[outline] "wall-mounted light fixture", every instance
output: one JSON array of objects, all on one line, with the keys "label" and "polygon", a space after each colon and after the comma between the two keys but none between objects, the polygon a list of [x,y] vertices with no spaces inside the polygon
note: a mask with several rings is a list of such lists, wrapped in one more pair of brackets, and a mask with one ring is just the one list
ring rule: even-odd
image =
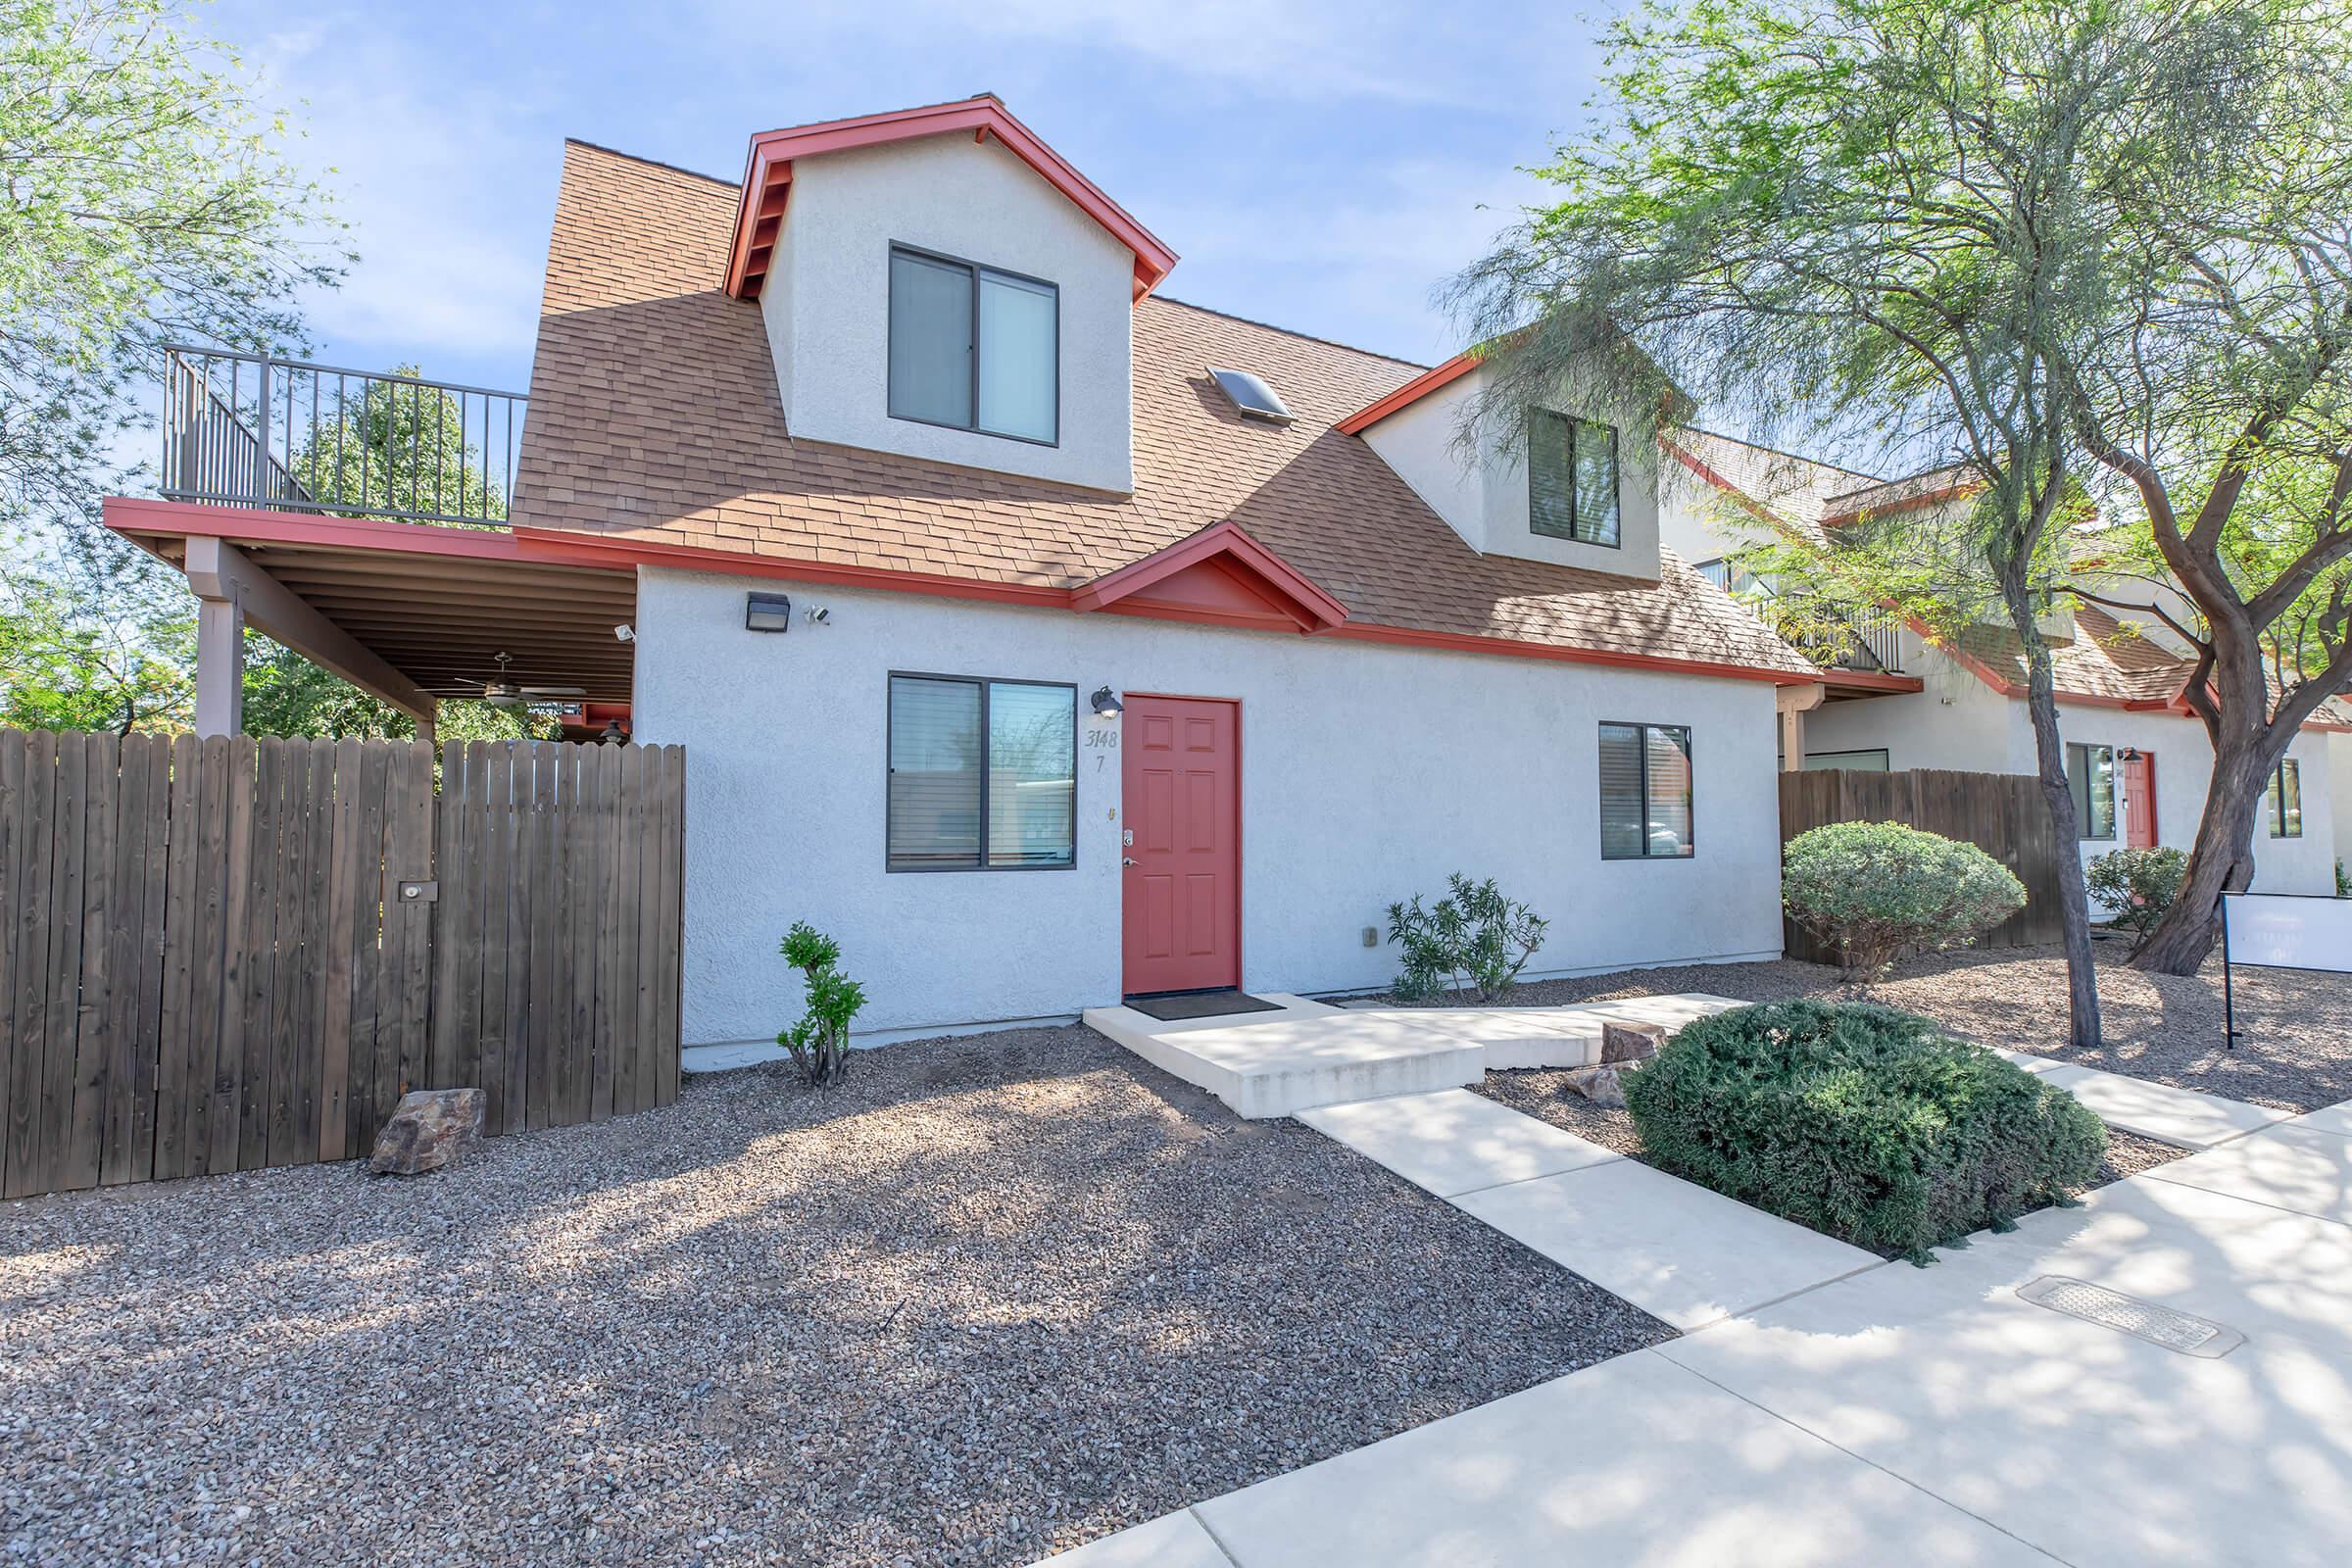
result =
[{"label": "wall-mounted light fixture", "polygon": [[746,628],[753,631],[781,633],[788,631],[791,623],[791,603],[787,595],[755,592],[747,596]]},{"label": "wall-mounted light fixture", "polygon": [[2135,748],[2125,747],[2117,754],[2120,760],[2128,763],[2137,761],[2141,755]]},{"label": "wall-mounted light fixture", "polygon": [[629,737],[616,716],[608,719],[597,738],[599,743],[607,745],[624,745],[628,743]]},{"label": "wall-mounted light fixture", "polygon": [[1108,685],[1096,689],[1090,700],[1091,707],[1098,716],[1106,719],[1117,718],[1123,711],[1123,705]]}]

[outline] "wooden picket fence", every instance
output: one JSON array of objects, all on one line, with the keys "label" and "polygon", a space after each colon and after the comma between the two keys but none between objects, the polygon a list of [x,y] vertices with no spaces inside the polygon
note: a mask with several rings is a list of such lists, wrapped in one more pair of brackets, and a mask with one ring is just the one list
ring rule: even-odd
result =
[{"label": "wooden picket fence", "polygon": [[[1977,940],[1977,947],[1997,948],[2044,945],[2062,940],[2058,877],[2079,872],[2069,861],[2074,847],[2056,845],[2037,779],[2030,775],[1919,769],[1899,772],[1844,770],[1790,771],[1780,774],[1780,814],[1783,843],[1813,827],[1839,821],[1892,821],[1976,844],[2005,864],[2024,884],[2028,900],[2023,909]],[[1836,951],[1785,920],[1785,944],[1788,956],[1825,963],[1837,962]]]},{"label": "wooden picket fence", "polygon": [[440,752],[410,743],[0,731],[0,1197],[363,1156],[403,1092],[418,1087],[480,1086],[492,1134],[594,1120],[669,1102],[676,1096],[684,761],[681,748],[452,742]]}]

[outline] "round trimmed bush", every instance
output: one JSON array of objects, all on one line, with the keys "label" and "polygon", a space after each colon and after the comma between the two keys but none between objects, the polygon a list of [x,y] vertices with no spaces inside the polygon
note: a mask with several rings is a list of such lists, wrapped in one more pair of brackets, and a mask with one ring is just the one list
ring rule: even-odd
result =
[{"label": "round trimmed bush", "polygon": [[1925,1259],[1928,1250],[2061,1198],[2095,1175],[2107,1141],[2103,1124],[2072,1097],[1983,1048],[1952,1038],[1931,1019],[1878,1005],[1798,1001],[1740,1008],[1690,1023],[1625,1082],[1626,1097],[1646,1152],[1660,1167],[1801,1224],[1888,1255]]},{"label": "round trimmed bush", "polygon": [[1939,950],[1964,945],[2025,906],[2027,893],[2015,875],[1978,846],[1892,822],[1841,822],[1811,829],[1787,844],[1783,871],[1785,907],[1798,924],[1837,949],[1845,968],[1879,974],[1908,952]]}]

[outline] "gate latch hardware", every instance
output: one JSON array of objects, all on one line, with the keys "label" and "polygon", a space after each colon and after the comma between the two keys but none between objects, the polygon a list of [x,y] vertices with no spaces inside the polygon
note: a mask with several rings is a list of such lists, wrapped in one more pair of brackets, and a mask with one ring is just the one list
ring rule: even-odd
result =
[{"label": "gate latch hardware", "polygon": [[405,904],[428,904],[437,902],[438,885],[437,880],[419,880],[416,881],[402,881],[399,885],[400,901]]}]

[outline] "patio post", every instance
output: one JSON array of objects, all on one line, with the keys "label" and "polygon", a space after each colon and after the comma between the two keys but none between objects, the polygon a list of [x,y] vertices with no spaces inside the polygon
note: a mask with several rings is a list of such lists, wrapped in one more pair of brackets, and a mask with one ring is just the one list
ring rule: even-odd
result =
[{"label": "patio post", "polygon": [[242,727],[242,680],[244,617],[242,607],[231,597],[199,597],[194,731],[201,737],[239,734]]}]

